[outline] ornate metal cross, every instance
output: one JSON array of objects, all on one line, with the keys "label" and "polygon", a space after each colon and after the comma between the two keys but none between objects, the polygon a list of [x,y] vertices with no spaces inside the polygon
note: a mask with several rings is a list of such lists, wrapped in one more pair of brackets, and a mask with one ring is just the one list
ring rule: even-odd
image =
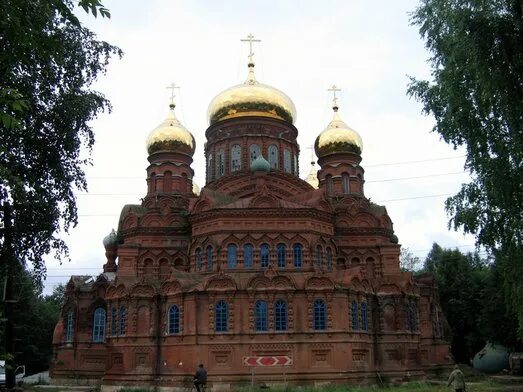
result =
[{"label": "ornate metal cross", "polygon": [[261,42],[261,40],[259,39],[254,39],[254,37],[251,32],[245,39],[240,39],[240,41],[245,42],[249,42],[249,55],[248,55],[250,64],[251,63],[253,63],[253,56],[254,54],[252,48],[252,43],[255,42]]},{"label": "ornate metal cross", "polygon": [[337,103],[337,99],[336,92],[340,92],[342,90],[335,85],[332,86],[332,87],[327,90],[333,92],[333,107],[338,107]]},{"label": "ornate metal cross", "polygon": [[175,93],[175,89],[179,89],[180,87],[178,86],[173,82],[168,86],[166,88],[171,90],[171,95],[170,100],[171,104],[174,104]]}]

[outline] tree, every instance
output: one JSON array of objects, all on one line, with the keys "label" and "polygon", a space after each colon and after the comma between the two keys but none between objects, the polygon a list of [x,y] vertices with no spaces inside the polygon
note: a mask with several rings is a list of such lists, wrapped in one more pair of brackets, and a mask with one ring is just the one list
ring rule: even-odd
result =
[{"label": "tree", "polygon": [[420,259],[411,252],[409,248],[405,247],[401,247],[400,258],[400,268],[405,271],[415,272],[416,271],[421,267],[420,264]]},{"label": "tree", "polygon": [[[15,311],[14,278],[22,266],[32,262],[35,278],[39,280],[45,272],[43,257],[53,251],[59,257],[68,256],[67,246],[57,234],[62,230],[66,231],[77,223],[75,189],[86,190],[87,186],[83,167],[90,162],[88,156],[94,142],[94,134],[88,123],[102,111],[111,109],[109,103],[102,94],[89,89],[97,77],[105,72],[110,56],[122,54],[117,47],[96,39],[95,34],[83,27],[73,12],[75,4],[72,0],[3,0],[0,22],[0,258],[0,272],[5,289],[4,304],[6,359],[6,384],[9,389],[14,385],[13,358],[15,340],[14,329]],[[95,16],[109,17],[109,13],[98,0],[79,0],[77,4]]]},{"label": "tree", "polygon": [[446,200],[446,209],[450,216],[450,226],[476,235],[477,243],[496,254],[496,261],[501,269],[507,297],[511,299],[512,311],[518,315],[520,334],[523,338],[523,284],[520,278],[523,273],[523,0],[423,0],[412,16],[412,23],[418,26],[427,48],[431,52],[432,82],[412,78],[407,93],[423,103],[423,112],[435,116],[436,124],[433,130],[456,148],[462,146],[466,148],[466,167],[472,175],[472,182],[463,185],[458,194]]}]

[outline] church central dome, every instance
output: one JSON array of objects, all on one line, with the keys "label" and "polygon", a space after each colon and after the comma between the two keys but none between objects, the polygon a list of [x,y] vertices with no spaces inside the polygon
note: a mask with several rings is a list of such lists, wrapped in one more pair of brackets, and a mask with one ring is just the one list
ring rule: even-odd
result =
[{"label": "church central dome", "polygon": [[254,76],[254,64],[249,62],[249,74],[246,81],[242,84],[234,86],[218,94],[211,102],[208,109],[208,118],[211,125],[218,121],[231,118],[246,116],[259,116],[277,118],[292,123],[296,120],[296,109],[294,104],[290,98],[283,92],[271,86],[259,83]]}]

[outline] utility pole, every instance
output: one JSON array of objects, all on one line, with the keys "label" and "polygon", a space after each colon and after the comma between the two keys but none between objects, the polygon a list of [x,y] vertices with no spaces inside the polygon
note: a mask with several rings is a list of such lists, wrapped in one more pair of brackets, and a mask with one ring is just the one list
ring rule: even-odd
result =
[{"label": "utility pole", "polygon": [[14,359],[15,353],[15,332],[13,316],[13,308],[14,302],[12,286],[13,282],[13,278],[16,269],[14,264],[13,243],[12,207],[8,201],[4,201],[3,208],[3,231],[4,233],[2,255],[2,262],[5,267],[4,271],[5,273],[3,285],[3,294],[2,298],[4,305],[5,333],[5,341],[6,365],[5,369],[6,373],[6,388],[9,390],[15,388],[15,363]]}]

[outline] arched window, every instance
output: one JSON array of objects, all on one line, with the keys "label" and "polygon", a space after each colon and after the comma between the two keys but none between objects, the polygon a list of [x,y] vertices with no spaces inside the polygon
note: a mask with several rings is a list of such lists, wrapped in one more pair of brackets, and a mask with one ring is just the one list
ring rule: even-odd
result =
[{"label": "arched window", "polygon": [[327,175],[326,177],[327,195],[332,195],[333,193],[333,186],[332,177],[331,175]]},{"label": "arched window", "polygon": [[269,265],[269,255],[270,251],[269,246],[268,244],[262,244],[260,248],[260,259],[261,267],[264,268],[268,267]]},{"label": "arched window", "polygon": [[275,322],[274,326],[276,331],[286,331],[288,327],[287,326],[287,304],[285,301],[281,300],[277,300],[274,305],[274,318],[275,316],[274,322]]},{"label": "arched window", "polygon": [[252,268],[253,266],[253,245],[251,244],[245,244],[244,247],[244,267],[247,268]]},{"label": "arched window", "polygon": [[233,145],[231,148],[231,172],[233,172],[241,170],[241,159],[242,149],[240,145]]},{"label": "arched window", "polygon": [[408,304],[407,307],[407,330],[411,332],[415,332],[417,329],[417,310],[415,305],[413,304]]},{"label": "arched window", "polygon": [[172,305],[169,309],[168,326],[168,333],[171,334],[178,334],[180,331],[180,313],[179,309],[176,305]]},{"label": "arched window", "polygon": [[111,312],[111,325],[110,332],[111,336],[115,336],[117,335],[118,315],[118,311],[116,307],[112,307]]},{"label": "arched window", "polygon": [[325,302],[321,299],[316,299],[313,304],[313,314],[314,318],[313,323],[314,330],[325,330],[326,328],[326,309]]},{"label": "arched window", "polygon": [[297,154],[293,156],[294,160],[294,173],[297,175],[299,175],[298,160]]},{"label": "arched window", "polygon": [[197,248],[195,252],[195,256],[196,266],[197,271],[200,271],[202,267],[203,262],[202,259],[202,253],[200,248]]},{"label": "arched window", "polygon": [[322,261],[323,263],[322,256],[323,256],[322,247],[318,245],[316,249],[316,264],[318,268],[321,268],[322,266]]},{"label": "arched window", "polygon": [[121,306],[120,311],[120,317],[119,334],[120,336],[124,336],[126,332],[126,308],[125,306]]},{"label": "arched window", "polygon": [[105,338],[106,310],[100,307],[95,309],[94,314],[93,320],[93,324],[92,341],[95,343],[99,343],[104,342]]},{"label": "arched window", "polygon": [[367,305],[366,303],[362,303],[361,306],[361,317],[362,331],[367,331],[368,329],[367,307]]},{"label": "arched window", "polygon": [[281,243],[277,245],[277,264],[279,268],[285,268],[286,266],[286,249],[285,244],[281,244]]},{"label": "arched window", "polygon": [[297,243],[293,245],[293,263],[295,268],[301,268],[302,266],[302,245]]},{"label": "arched window", "polygon": [[256,144],[253,144],[249,146],[250,160],[251,164],[257,157],[261,155],[261,151],[260,147]]},{"label": "arched window", "polygon": [[331,271],[332,269],[332,255],[331,248],[327,248],[326,251],[326,265],[327,271]]},{"label": "arched window", "polygon": [[224,150],[222,149],[220,149],[217,154],[216,159],[216,178],[219,178],[224,175],[224,159],[225,161]]},{"label": "arched window", "polygon": [[289,150],[288,149],[284,149],[284,171],[288,173],[292,173],[291,160],[291,154]]},{"label": "arched window", "polygon": [[170,171],[166,171],[164,175],[163,182],[163,192],[168,193],[172,192],[173,188],[173,181],[172,172]]},{"label": "arched window", "polygon": [[220,299],[215,305],[215,332],[227,332],[228,328],[228,307],[226,302]]},{"label": "arched window", "polygon": [[355,300],[354,302],[353,300],[351,308],[352,318],[352,330],[354,331],[358,331],[359,327],[358,312],[358,304]]},{"label": "arched window", "polygon": [[73,312],[74,311],[70,310],[67,312],[66,321],[66,330],[65,341],[68,343],[72,342],[73,340],[74,323],[73,316]]},{"label": "arched window", "polygon": [[234,244],[229,244],[227,248],[227,267],[230,269],[235,269],[237,266],[237,246]]},{"label": "arched window", "polygon": [[343,193],[348,194],[350,193],[350,181],[349,176],[347,173],[343,173],[342,176]]},{"label": "arched window", "polygon": [[265,301],[260,301],[262,300],[255,302],[255,330],[259,332],[268,330],[268,309],[267,302]]},{"label": "arched window", "polygon": [[213,155],[211,154],[208,155],[207,168],[207,182],[209,182],[213,180],[214,176],[214,164]]},{"label": "arched window", "polygon": [[270,167],[274,169],[277,169],[278,167],[278,149],[276,145],[270,145],[268,148],[268,152]]},{"label": "arched window", "polygon": [[213,248],[210,244],[207,248],[207,271],[211,271],[213,267]]}]

